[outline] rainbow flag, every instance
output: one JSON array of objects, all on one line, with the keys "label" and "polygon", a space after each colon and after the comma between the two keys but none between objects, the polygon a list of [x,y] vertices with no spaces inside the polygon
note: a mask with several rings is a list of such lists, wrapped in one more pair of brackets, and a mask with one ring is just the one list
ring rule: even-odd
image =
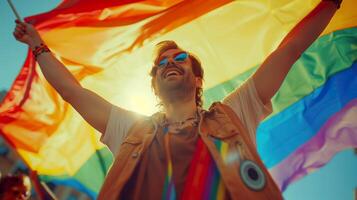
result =
[{"label": "rainbow flag", "polygon": [[[205,95],[206,108],[214,101],[220,100],[227,94],[249,77],[268,55],[272,52],[295,25],[317,6],[320,1],[280,0],[269,1],[251,0],[194,0],[190,1],[176,0],[157,1],[151,0],[96,1],[92,0],[66,0],[49,12],[26,18],[27,21],[35,25],[54,54],[73,74],[83,86],[99,94],[113,103],[124,108],[146,114],[155,112],[156,101],[150,87],[149,71],[152,64],[152,55],[154,44],[167,39],[174,40],[185,49],[195,53],[201,60],[205,69]],[[301,57],[291,70],[286,80],[273,100],[274,112],[259,126],[257,140],[259,153],[280,187],[283,191],[289,184],[327,163],[334,154],[343,149],[357,146],[357,127],[353,120],[357,118],[356,68],[357,52],[357,14],[354,9],[357,5],[356,0],[344,0],[342,6],[322,35]],[[0,132],[17,151],[28,165],[39,173],[42,180],[71,185],[86,192],[95,198],[113,159],[107,148],[99,142],[100,135],[84,121],[76,111],[63,101],[60,97],[46,81],[29,51],[22,69],[0,107]]]},{"label": "rainbow flag", "polygon": [[[199,137],[193,159],[188,170],[187,176],[182,194],[180,199],[191,200],[201,199],[204,200],[222,200],[227,199],[226,192],[226,187],[225,187],[218,168],[209,152],[208,148],[204,145],[203,141]],[[213,141],[218,151],[222,157],[224,162],[226,162],[228,158],[228,143],[222,141],[217,139],[212,138]]]}]

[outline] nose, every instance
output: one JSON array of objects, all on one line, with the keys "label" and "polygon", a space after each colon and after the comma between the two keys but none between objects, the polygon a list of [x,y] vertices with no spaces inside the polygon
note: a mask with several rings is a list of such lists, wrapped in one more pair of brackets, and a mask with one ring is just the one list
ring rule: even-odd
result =
[{"label": "nose", "polygon": [[173,57],[169,56],[167,58],[166,56],[167,62],[167,63],[171,63],[175,61],[174,60]]},{"label": "nose", "polygon": [[167,66],[169,66],[175,64],[175,62],[172,58],[168,60]]}]

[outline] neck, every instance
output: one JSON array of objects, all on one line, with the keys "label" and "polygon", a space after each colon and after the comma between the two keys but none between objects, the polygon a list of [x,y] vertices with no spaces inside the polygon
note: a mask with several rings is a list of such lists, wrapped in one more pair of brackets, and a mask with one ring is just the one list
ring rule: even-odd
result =
[{"label": "neck", "polygon": [[173,102],[169,104],[164,104],[165,113],[166,117],[169,122],[178,122],[183,121],[191,117],[195,117],[197,109],[196,103],[194,99],[193,100],[185,101],[181,101]]}]

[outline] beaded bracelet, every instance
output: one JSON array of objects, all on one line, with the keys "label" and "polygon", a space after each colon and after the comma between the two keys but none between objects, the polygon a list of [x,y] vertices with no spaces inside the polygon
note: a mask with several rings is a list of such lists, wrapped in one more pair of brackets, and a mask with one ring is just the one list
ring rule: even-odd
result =
[{"label": "beaded bracelet", "polygon": [[32,52],[35,58],[36,60],[37,58],[37,57],[43,53],[47,52],[51,52],[49,48],[45,44],[41,43],[40,46],[36,46]]},{"label": "beaded bracelet", "polygon": [[342,2],[342,0],[322,0],[325,1],[332,1],[337,7],[337,9],[339,9]]}]

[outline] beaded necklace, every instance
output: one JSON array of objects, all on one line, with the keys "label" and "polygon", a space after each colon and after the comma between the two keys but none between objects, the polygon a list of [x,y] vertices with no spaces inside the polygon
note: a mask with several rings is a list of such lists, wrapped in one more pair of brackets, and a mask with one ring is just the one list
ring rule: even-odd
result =
[{"label": "beaded necklace", "polygon": [[165,118],[163,123],[163,127],[164,127],[168,129],[167,131],[171,133],[175,134],[179,132],[184,128],[188,126],[191,126],[195,127],[198,125],[199,121],[199,116],[198,111],[196,111],[196,115],[194,117],[190,117],[182,121],[170,122],[169,123],[166,117]]}]

